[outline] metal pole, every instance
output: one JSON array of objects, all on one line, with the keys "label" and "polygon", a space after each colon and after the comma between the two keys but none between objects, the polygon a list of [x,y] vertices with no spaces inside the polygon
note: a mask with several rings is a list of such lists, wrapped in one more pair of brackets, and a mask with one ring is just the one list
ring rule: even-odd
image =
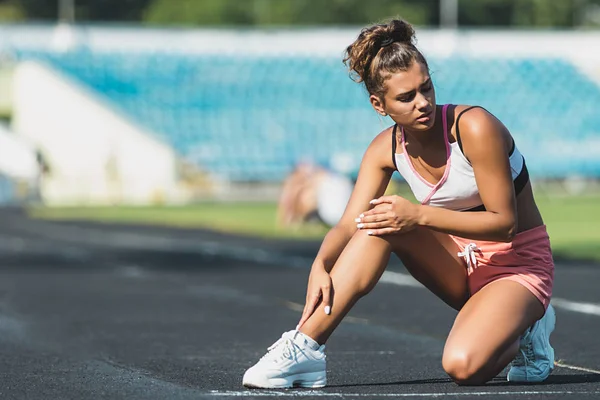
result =
[{"label": "metal pole", "polygon": [[458,16],[459,0],[440,0],[440,6],[439,10],[440,14],[440,27],[445,28],[456,29],[458,26]]},{"label": "metal pole", "polygon": [[71,24],[75,22],[75,0],[59,0],[59,4],[58,15],[59,22],[64,23]]}]

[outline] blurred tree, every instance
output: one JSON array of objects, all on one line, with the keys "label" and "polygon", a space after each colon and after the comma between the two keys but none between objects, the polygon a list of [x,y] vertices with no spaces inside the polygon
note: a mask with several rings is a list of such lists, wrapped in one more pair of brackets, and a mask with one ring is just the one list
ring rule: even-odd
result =
[{"label": "blurred tree", "polygon": [[11,0],[0,0],[0,22],[5,21],[16,21],[21,20],[25,18],[25,13],[21,6],[17,1]]},{"label": "blurred tree", "polygon": [[79,19],[99,21],[139,21],[145,8],[147,7],[151,0],[76,0],[77,8],[77,15]]},{"label": "blurred tree", "polygon": [[[441,0],[226,0],[74,0],[76,7],[76,21],[143,21],[151,24],[198,25],[284,26],[337,25],[364,25],[399,15],[416,25],[438,26],[440,21],[439,10]],[[498,27],[515,26],[550,27],[600,26],[600,0],[459,0],[458,18],[460,26],[494,26]],[[57,20],[59,0],[0,0],[0,20],[32,19],[37,20]]]},{"label": "blurred tree", "polygon": [[[75,0],[76,14],[76,20],[81,21],[139,21],[143,11],[151,0]],[[28,19],[45,20],[55,20],[58,16],[58,4],[59,0],[13,0],[14,4],[19,4],[24,11]]]},{"label": "blurred tree", "polygon": [[204,0],[179,0],[175,8],[171,0],[154,0],[144,14],[144,20],[150,23],[161,24],[180,23],[194,25],[272,25],[333,25],[366,24],[393,16],[401,16],[415,24],[424,25],[435,23],[437,16],[437,8],[439,0],[380,0],[368,2],[361,0]]},{"label": "blurred tree", "polygon": [[584,7],[591,0],[459,0],[459,22],[461,26],[495,26],[548,27],[569,27],[578,25],[578,11]]},{"label": "blurred tree", "polygon": [[459,25],[464,26],[505,26],[510,25],[512,14],[511,6],[514,0],[459,0]]},{"label": "blurred tree", "polygon": [[512,25],[523,26],[550,27],[566,27],[573,26],[574,20],[574,9],[576,2],[572,0],[556,0],[552,1],[542,0],[518,0],[514,3],[512,21]]}]

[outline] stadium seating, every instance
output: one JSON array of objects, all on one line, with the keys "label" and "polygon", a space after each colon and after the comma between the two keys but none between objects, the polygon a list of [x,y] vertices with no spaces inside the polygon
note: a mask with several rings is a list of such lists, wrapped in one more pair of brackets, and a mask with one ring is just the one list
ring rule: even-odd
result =
[{"label": "stadium seating", "polygon": [[[47,63],[93,90],[98,97],[133,121],[172,145],[181,156],[213,174],[236,181],[279,181],[300,160],[310,160],[355,174],[364,150],[375,135],[391,124],[391,120],[377,117],[370,107],[365,89],[350,80],[339,58],[277,56],[235,57],[163,53],[109,54],[81,50],[76,52],[54,53],[39,51],[19,51],[19,59],[35,59]],[[429,60],[439,103],[449,102],[481,105],[499,117],[513,133],[533,176],[559,178],[573,175],[600,176],[600,158],[597,154],[600,143],[600,87],[563,59],[471,59],[454,56],[450,58]],[[351,160],[341,166],[339,160]]]}]

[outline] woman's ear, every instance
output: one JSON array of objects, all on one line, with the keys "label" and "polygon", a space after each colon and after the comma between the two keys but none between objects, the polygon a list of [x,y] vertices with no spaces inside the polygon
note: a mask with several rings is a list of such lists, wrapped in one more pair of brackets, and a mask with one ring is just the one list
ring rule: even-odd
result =
[{"label": "woman's ear", "polygon": [[376,112],[383,116],[387,116],[387,113],[385,112],[384,105],[380,98],[379,97],[374,95],[370,95],[369,99],[373,108],[374,108]]}]

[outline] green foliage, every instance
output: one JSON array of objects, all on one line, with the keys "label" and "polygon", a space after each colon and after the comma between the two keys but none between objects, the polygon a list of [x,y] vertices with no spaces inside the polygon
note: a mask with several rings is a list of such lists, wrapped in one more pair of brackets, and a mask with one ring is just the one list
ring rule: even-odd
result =
[{"label": "green foliage", "polygon": [[[76,5],[76,21],[126,21],[165,25],[220,26],[269,26],[364,25],[399,16],[416,25],[437,26],[440,20],[439,12],[440,0],[220,0],[73,0]],[[600,24],[600,0],[459,0],[459,26],[496,26],[565,27]],[[56,20],[59,0],[0,0],[0,20]]]},{"label": "green foliage", "polygon": [[394,16],[400,16],[416,24],[426,24],[435,17],[437,0],[403,0],[381,0],[370,2],[362,0],[259,0],[179,0],[175,8],[171,0],[154,0],[144,15],[144,20],[150,23],[161,24],[180,23],[194,25],[244,25],[251,26],[326,25],[366,24]]},{"label": "green foliage", "polygon": [[[86,21],[139,21],[143,11],[152,0],[74,0],[77,20]],[[23,9],[28,19],[37,20],[56,20],[58,16],[58,8],[59,0],[10,0]]]},{"label": "green foliage", "polygon": [[19,21],[25,19],[25,14],[23,10],[19,4],[15,1],[9,1],[5,0],[0,2],[0,22],[7,21]]},{"label": "green foliage", "polygon": [[566,27],[575,25],[577,12],[586,5],[587,1],[573,0],[460,0],[459,17],[460,26],[497,26]]},{"label": "green foliage", "polygon": [[557,0],[553,1],[541,0],[517,0],[514,6],[513,11],[512,21],[514,25],[525,26],[552,27],[567,27],[573,25],[575,13],[575,2],[571,0]]},{"label": "green foliage", "polygon": [[459,0],[459,24],[470,26],[505,26],[510,24],[512,16],[511,7],[512,0]]}]

